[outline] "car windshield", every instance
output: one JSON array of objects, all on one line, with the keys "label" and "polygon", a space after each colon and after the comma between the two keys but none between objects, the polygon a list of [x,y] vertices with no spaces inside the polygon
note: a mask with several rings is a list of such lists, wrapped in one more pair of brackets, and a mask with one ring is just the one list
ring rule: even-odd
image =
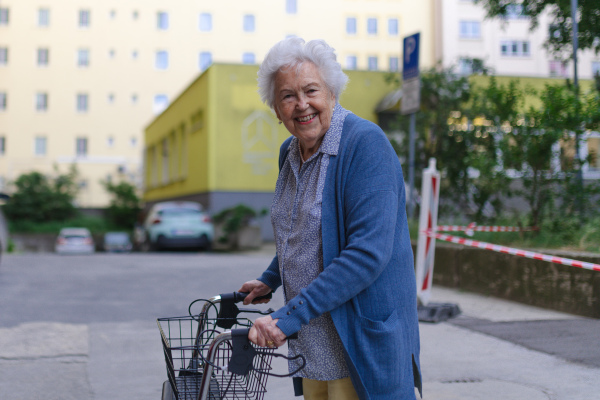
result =
[{"label": "car windshield", "polygon": [[112,233],[110,234],[106,234],[105,238],[105,242],[108,243],[121,243],[129,241],[129,237],[127,233]]},{"label": "car windshield", "polygon": [[170,208],[168,209],[164,209],[159,211],[158,214],[162,216],[182,216],[184,215],[189,216],[194,215],[198,215],[202,212],[196,209],[184,208]]}]

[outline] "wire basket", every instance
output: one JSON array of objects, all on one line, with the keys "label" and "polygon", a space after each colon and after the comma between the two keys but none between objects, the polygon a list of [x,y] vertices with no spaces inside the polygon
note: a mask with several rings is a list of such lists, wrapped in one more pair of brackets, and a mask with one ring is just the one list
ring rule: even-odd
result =
[{"label": "wire basket", "polygon": [[[213,341],[221,330],[216,327],[216,320],[197,316],[184,316],[186,317],[159,318],[157,321],[161,335],[167,370],[168,379],[176,399],[181,400],[199,400],[203,376],[206,370],[210,370],[210,384],[207,398],[211,400],[236,399],[246,399],[259,400],[263,399],[266,392],[267,377],[271,370],[271,365],[274,349],[268,348],[255,347],[256,354],[252,362],[252,366],[246,375],[239,375],[228,372],[227,367],[232,356],[232,344],[230,339],[220,343],[216,349],[216,356],[211,364],[214,368],[207,368],[207,353]],[[250,327],[251,321],[243,318],[239,318],[233,328]]]}]

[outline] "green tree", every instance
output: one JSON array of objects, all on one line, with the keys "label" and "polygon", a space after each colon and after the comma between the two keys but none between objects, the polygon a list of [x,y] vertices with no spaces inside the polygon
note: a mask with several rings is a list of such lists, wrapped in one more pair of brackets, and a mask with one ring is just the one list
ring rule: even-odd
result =
[{"label": "green tree", "polygon": [[73,217],[78,213],[73,203],[78,187],[76,182],[77,174],[77,167],[73,166],[67,174],[59,174],[53,178],[38,172],[32,172],[19,176],[14,183],[16,190],[4,206],[4,212],[9,219],[15,221],[29,221],[39,223],[53,221],[63,221]]},{"label": "green tree", "polygon": [[105,188],[112,196],[107,212],[108,218],[113,226],[124,229],[132,230],[136,222],[141,211],[141,202],[134,185],[130,183],[123,181],[117,184],[103,181],[102,183]]},{"label": "green tree", "polygon": [[[550,52],[556,55],[560,55],[565,59],[571,57],[572,47],[572,37],[573,25],[571,15],[571,2],[567,0],[475,0],[475,3],[481,3],[484,7],[489,18],[506,18],[515,13],[519,13],[530,18],[530,26],[532,30],[539,26],[540,17],[547,11],[552,19],[552,25],[545,46]],[[580,50],[593,49],[596,53],[600,53],[600,22],[600,2],[596,0],[578,0],[578,41]]]}]

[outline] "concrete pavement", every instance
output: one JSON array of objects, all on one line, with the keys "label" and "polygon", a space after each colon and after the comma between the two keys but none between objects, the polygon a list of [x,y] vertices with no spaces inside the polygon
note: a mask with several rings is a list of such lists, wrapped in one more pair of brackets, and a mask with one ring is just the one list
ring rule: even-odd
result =
[{"label": "concrete pavement", "polygon": [[[271,253],[268,248],[265,252],[249,252],[240,257],[208,254],[184,255],[173,261],[170,255],[136,256],[136,263],[127,258],[101,256],[85,259],[94,266],[94,280],[86,278],[91,272],[77,272],[82,268],[64,266],[65,260],[79,260],[74,258],[51,257],[40,266],[39,257],[15,257],[4,260],[0,281],[5,297],[0,292],[0,299],[13,307],[27,303],[33,307],[18,307],[15,315],[0,314],[0,358],[0,400],[72,400],[159,399],[166,374],[159,334],[153,316],[164,316],[163,304],[181,304],[181,298],[188,299],[198,282],[183,282],[177,279],[170,283],[158,271],[189,276],[191,270],[210,270],[217,276],[206,284],[217,293],[224,289],[216,284],[235,271],[237,282],[252,277],[264,268]],[[438,324],[421,323],[421,355],[425,400],[496,400],[517,399],[584,400],[600,398],[600,347],[598,343],[599,321],[492,298],[434,286],[431,301],[457,303],[463,312],[458,318]],[[133,309],[133,318],[116,310],[133,307],[124,291],[129,285],[120,285],[119,280],[133,279],[145,293],[155,288],[160,296],[147,298]],[[269,378],[267,400],[294,400],[290,379]],[[96,317],[86,319],[69,317],[80,301]],[[84,285],[83,294],[73,295],[74,286],[60,284],[60,279],[79,274],[76,287]],[[108,279],[102,287],[103,298],[89,283],[106,276],[119,279]],[[49,287],[61,288],[60,292],[37,298],[35,294]],[[36,280],[39,268],[53,270],[43,282]],[[286,372],[286,362],[277,359],[274,364],[277,373]],[[98,268],[97,264],[106,264],[107,260],[122,263],[115,267]],[[274,309],[282,303],[279,292],[272,301]],[[247,269],[229,269],[226,265],[242,263]],[[49,310],[37,316],[36,309]],[[62,311],[50,312],[57,307]]]}]

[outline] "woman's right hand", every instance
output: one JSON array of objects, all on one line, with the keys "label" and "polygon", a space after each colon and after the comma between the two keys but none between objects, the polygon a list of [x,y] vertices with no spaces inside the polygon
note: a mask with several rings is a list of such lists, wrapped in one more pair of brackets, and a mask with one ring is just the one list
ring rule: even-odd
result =
[{"label": "woman's right hand", "polygon": [[[249,293],[247,297],[244,299],[243,304],[246,305],[251,304],[255,298],[266,295],[272,291],[270,287],[264,283],[258,280],[252,280],[243,284],[241,288],[237,291],[244,293]],[[262,299],[253,304],[260,304],[267,303],[271,300],[267,299]]]}]

